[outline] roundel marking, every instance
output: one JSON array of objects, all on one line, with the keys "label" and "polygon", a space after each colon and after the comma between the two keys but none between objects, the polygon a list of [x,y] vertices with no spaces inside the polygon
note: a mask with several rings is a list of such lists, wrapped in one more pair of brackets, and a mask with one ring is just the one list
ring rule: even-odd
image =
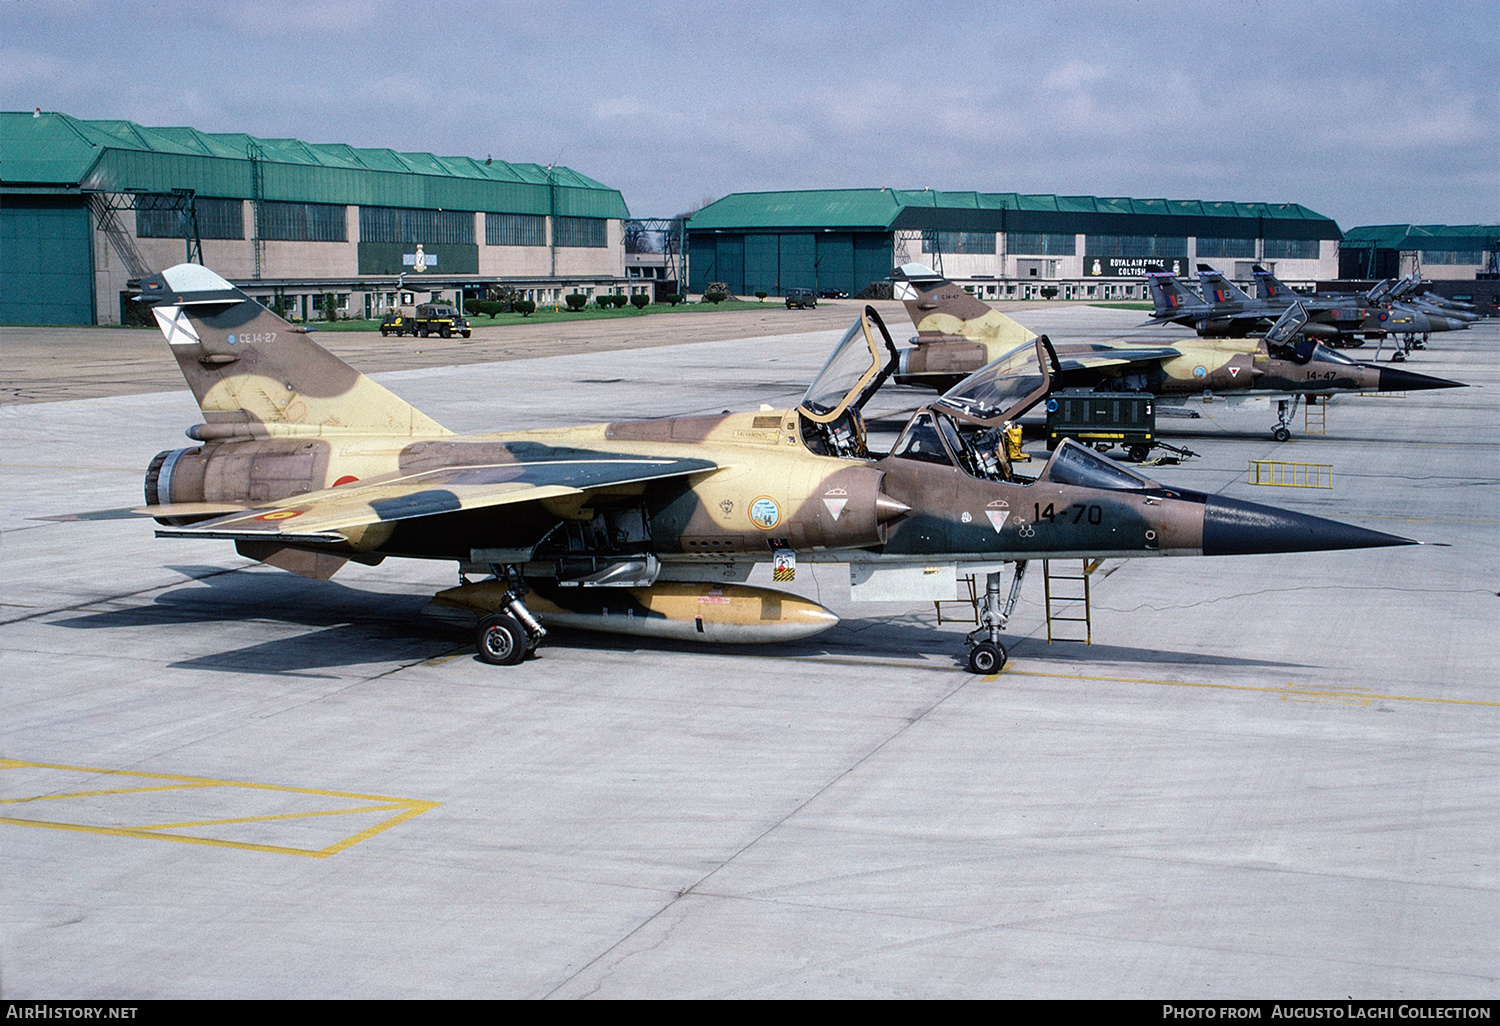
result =
[{"label": "roundel marking", "polygon": [[774,499],[768,496],[757,497],[751,504],[748,513],[750,519],[757,528],[764,530],[774,529],[780,523],[780,508]]},{"label": "roundel marking", "polygon": [[331,487],[338,487],[347,484],[356,482],[360,479],[353,475],[344,475],[336,480]]},{"label": "roundel marking", "polygon": [[1202,379],[1207,376],[1207,371],[1205,367],[1201,365],[1194,367],[1193,374],[1195,378]]},{"label": "roundel marking", "polygon": [[257,516],[255,519],[259,521],[278,521],[293,518],[301,515],[305,511],[299,510],[279,510]]},{"label": "roundel marking", "polygon": [[231,346],[236,344],[238,340],[235,334],[231,333],[226,336],[226,343]]}]

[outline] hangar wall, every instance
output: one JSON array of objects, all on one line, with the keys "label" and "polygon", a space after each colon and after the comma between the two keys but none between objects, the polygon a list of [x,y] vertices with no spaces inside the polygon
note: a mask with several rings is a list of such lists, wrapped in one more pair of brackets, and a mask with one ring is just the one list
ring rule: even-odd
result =
[{"label": "hangar wall", "polygon": [[[838,289],[855,295],[902,263],[925,262],[986,298],[1029,298],[1050,287],[1064,298],[1144,298],[1143,273],[1167,269],[1192,279],[1197,261],[1208,262],[1231,277],[1249,281],[1253,264],[1262,263],[1293,282],[1313,281],[1336,273],[1340,232],[1332,220],[1298,205],[873,189],[734,194],[701,209],[689,222],[692,288],[699,290],[710,281],[724,281],[736,295],[762,290],[774,295],[788,288]],[[853,259],[842,259],[841,247],[855,249]]]},{"label": "hangar wall", "polygon": [[397,301],[396,278],[405,275],[402,291],[456,297],[504,284],[544,303],[573,291],[630,293],[650,286],[626,280],[622,220],[630,215],[619,192],[568,168],[251,137],[183,128],[150,128],[123,121],[84,121],[61,114],[0,112],[0,235],[7,281],[25,283],[0,302],[0,323],[116,323],[132,281],[189,258],[184,220],[173,207],[175,190],[191,190],[203,262],[256,297],[286,296],[302,316],[315,316],[318,298],[331,291],[350,316],[378,314]]}]

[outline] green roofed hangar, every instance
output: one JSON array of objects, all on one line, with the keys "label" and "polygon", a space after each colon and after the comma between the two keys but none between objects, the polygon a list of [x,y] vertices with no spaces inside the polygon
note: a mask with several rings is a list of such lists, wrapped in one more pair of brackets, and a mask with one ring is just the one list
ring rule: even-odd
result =
[{"label": "green roofed hangar", "polygon": [[39,112],[0,114],[0,265],[8,286],[0,300],[0,323],[116,324],[127,307],[132,281],[186,259],[199,259],[258,298],[282,295],[296,317],[314,318],[322,296],[333,293],[341,316],[378,316],[413,297],[479,295],[490,285],[504,284],[541,303],[558,301],[565,292],[626,292],[651,286],[625,279],[623,235],[629,213],[620,192],[567,168],[197,131],[191,128],[148,128],[126,121],[85,120]]},{"label": "green roofed hangar", "polygon": [[1293,283],[1336,277],[1341,231],[1331,219],[1299,205],[941,191],[880,188],[732,194],[697,211],[687,224],[691,290],[700,292],[709,282],[723,282],[734,294],[780,294],[790,287],[835,290],[858,296],[884,280],[892,267],[911,262],[930,264],[985,299],[1072,298],[1145,298],[1143,273],[1172,270],[1191,279],[1197,262],[1208,262],[1234,279],[1251,280],[1251,267],[1259,262]]},{"label": "green roofed hangar", "polygon": [[1416,271],[1426,280],[1496,280],[1500,275],[1500,225],[1421,225],[1399,224],[1357,227],[1347,231],[1341,248],[1339,276],[1345,279],[1376,279],[1402,277]]}]

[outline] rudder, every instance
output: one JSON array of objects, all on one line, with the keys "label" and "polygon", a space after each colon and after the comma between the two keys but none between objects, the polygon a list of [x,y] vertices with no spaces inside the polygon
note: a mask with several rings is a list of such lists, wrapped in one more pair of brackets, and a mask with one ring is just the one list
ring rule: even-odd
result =
[{"label": "rudder", "polygon": [[440,436],[452,433],[314,342],[304,329],[292,325],[204,266],[182,263],[142,281],[142,302],[151,303],[154,316],[203,414],[210,433],[316,435],[343,433]]}]

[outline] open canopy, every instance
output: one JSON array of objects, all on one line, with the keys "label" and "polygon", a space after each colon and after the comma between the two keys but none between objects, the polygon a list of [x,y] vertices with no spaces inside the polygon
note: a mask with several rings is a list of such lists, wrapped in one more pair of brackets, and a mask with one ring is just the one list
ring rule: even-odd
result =
[{"label": "open canopy", "polygon": [[874,307],[866,306],[861,316],[845,334],[806,392],[799,408],[806,417],[818,423],[831,423],[849,409],[859,410],[894,370],[897,362],[897,353],[886,328]]}]

